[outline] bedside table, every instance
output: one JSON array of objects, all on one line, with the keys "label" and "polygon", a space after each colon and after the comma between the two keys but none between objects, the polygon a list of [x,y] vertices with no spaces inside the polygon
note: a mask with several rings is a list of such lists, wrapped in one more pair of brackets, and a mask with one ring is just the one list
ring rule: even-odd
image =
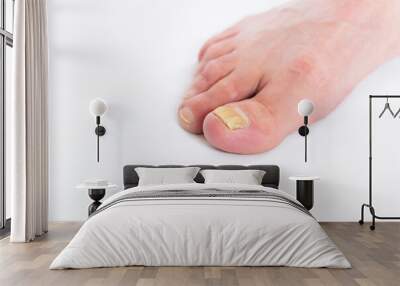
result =
[{"label": "bedside table", "polygon": [[292,176],[288,178],[293,181],[296,181],[296,198],[307,210],[311,210],[313,208],[314,200],[314,181],[319,180],[319,177],[313,176]]},{"label": "bedside table", "polygon": [[81,184],[75,187],[78,189],[87,189],[89,197],[94,201],[93,203],[89,205],[88,210],[88,216],[89,216],[94,212],[97,210],[97,209],[101,204],[100,200],[104,197],[107,189],[112,189],[117,187],[118,186],[114,184],[110,184],[102,186],[89,185],[85,184]]}]

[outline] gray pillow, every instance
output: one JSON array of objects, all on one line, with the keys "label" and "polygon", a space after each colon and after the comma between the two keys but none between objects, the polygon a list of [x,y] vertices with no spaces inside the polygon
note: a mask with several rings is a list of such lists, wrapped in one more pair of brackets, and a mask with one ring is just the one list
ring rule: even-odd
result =
[{"label": "gray pillow", "polygon": [[257,185],[261,185],[264,176],[266,172],[261,170],[221,170],[207,169],[200,172],[204,178],[206,183],[227,183],[240,184]]},{"label": "gray pillow", "polygon": [[197,175],[200,169],[199,167],[189,167],[167,168],[156,168],[136,167],[135,170],[139,177],[139,186],[150,185],[176,184],[194,183],[194,179]]}]

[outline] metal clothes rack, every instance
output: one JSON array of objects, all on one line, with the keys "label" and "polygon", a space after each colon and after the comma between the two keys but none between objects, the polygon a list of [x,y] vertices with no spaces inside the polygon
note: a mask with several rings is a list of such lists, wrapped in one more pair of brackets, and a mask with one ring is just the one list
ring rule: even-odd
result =
[{"label": "metal clothes rack", "polygon": [[375,230],[375,219],[390,220],[396,220],[400,219],[400,217],[385,217],[377,215],[373,206],[372,195],[372,173],[373,169],[372,162],[372,103],[374,99],[383,98],[400,98],[400,95],[370,95],[369,98],[369,204],[364,203],[361,207],[361,219],[359,220],[359,224],[363,225],[364,221],[364,207],[368,207],[370,211],[372,218],[372,225],[370,225],[370,230]]}]

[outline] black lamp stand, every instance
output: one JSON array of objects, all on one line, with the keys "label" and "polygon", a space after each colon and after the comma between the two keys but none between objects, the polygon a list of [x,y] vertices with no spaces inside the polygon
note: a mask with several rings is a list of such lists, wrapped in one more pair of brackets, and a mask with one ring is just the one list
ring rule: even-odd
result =
[{"label": "black lamp stand", "polygon": [[307,162],[307,136],[309,133],[309,128],[307,127],[308,123],[308,116],[304,116],[304,125],[302,126],[298,129],[298,133],[305,138],[305,162]]},{"label": "black lamp stand", "polygon": [[95,133],[97,136],[97,162],[99,162],[99,138],[100,136],[104,136],[106,132],[106,129],[102,126],[100,124],[100,116],[96,116],[96,123],[97,127],[95,129]]}]

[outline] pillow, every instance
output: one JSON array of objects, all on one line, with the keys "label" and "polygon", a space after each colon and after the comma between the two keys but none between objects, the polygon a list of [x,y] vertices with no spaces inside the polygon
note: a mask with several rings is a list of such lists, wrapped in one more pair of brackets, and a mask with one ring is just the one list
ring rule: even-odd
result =
[{"label": "pillow", "polygon": [[176,184],[194,183],[194,179],[197,175],[200,169],[199,167],[188,167],[166,168],[156,168],[136,167],[135,170],[139,177],[139,186],[150,185]]},{"label": "pillow", "polygon": [[264,176],[266,172],[261,170],[221,170],[207,169],[200,172],[204,178],[205,183],[229,183],[240,184],[257,185],[261,185]]}]

